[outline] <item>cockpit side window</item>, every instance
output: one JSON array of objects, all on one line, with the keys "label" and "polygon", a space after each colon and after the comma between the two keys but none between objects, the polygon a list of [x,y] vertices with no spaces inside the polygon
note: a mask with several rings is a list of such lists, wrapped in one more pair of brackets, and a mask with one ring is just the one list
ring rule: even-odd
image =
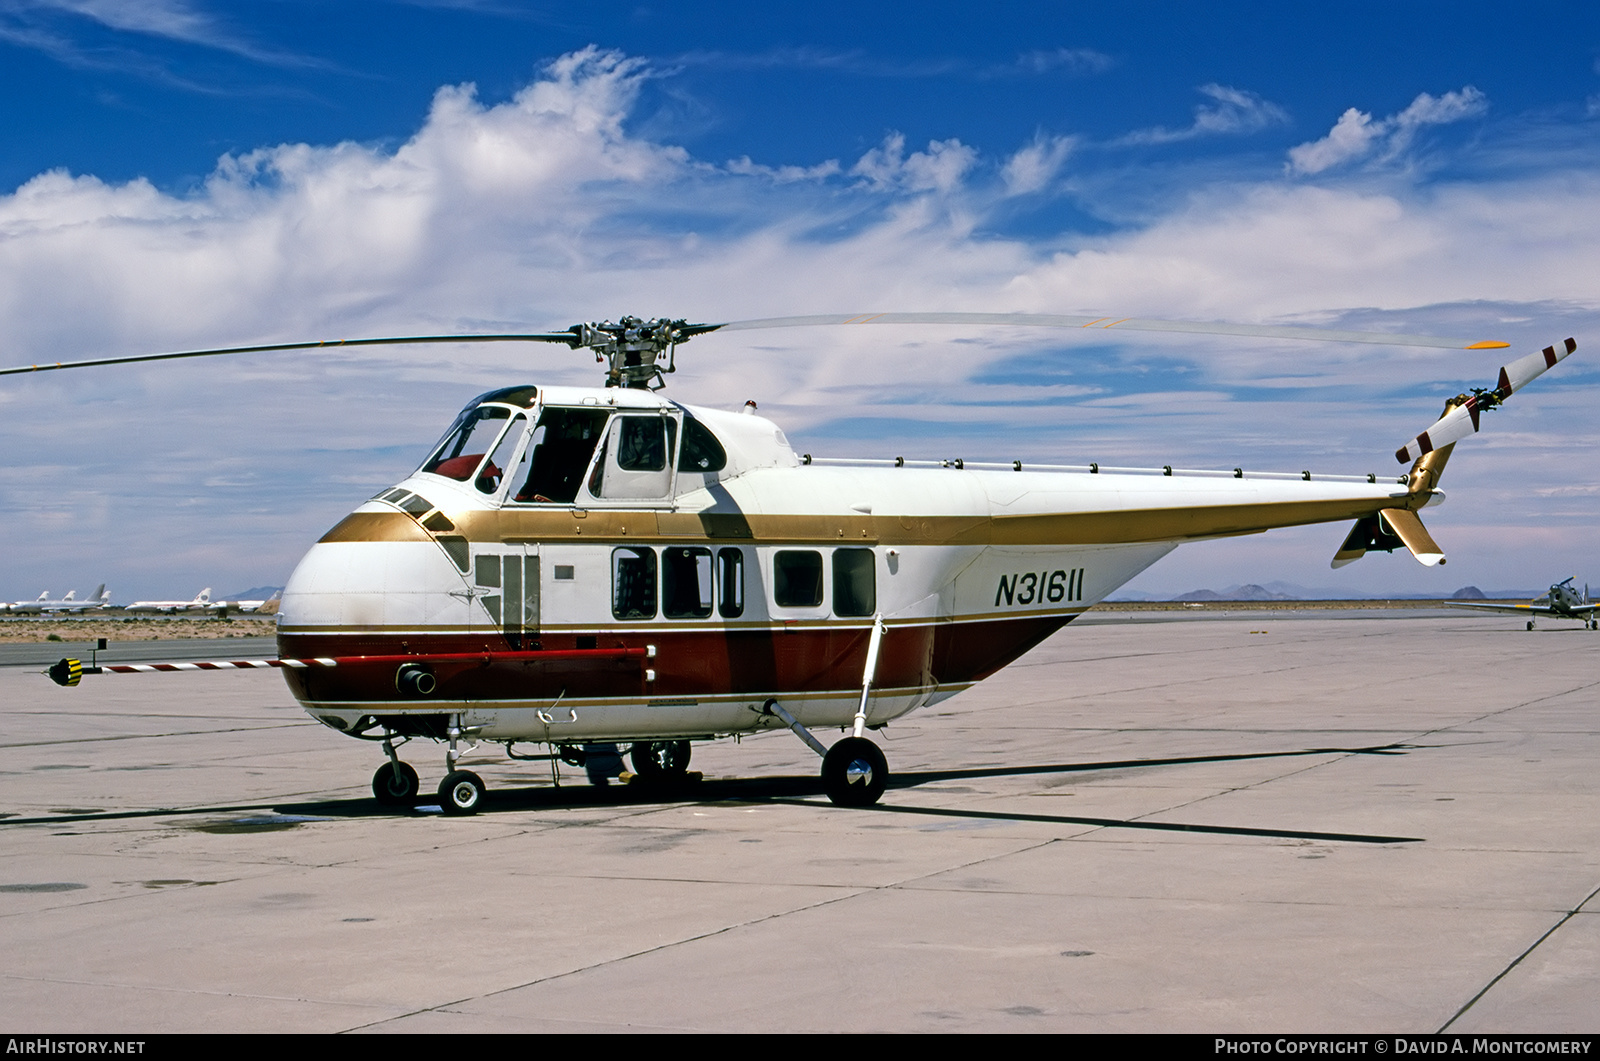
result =
[{"label": "cockpit side window", "polygon": [[575,499],[585,472],[604,428],[608,412],[594,409],[548,407],[543,412],[512,479],[517,484],[511,499],[525,503],[570,503]]},{"label": "cockpit side window", "polygon": [[683,421],[683,444],[679,456],[678,471],[693,473],[710,473],[723,470],[726,466],[726,452],[714,435],[702,424],[686,414]]},{"label": "cockpit side window", "polygon": [[478,406],[464,411],[439,446],[419,470],[461,481],[470,479],[511,415],[511,410],[506,406]]}]

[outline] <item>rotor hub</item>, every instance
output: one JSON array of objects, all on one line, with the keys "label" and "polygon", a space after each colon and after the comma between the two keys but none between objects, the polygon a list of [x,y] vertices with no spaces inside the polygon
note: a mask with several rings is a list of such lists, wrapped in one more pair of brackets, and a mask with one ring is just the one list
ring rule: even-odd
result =
[{"label": "rotor hub", "polygon": [[664,375],[675,371],[674,357],[676,345],[692,337],[716,329],[717,325],[689,324],[687,320],[652,319],[647,321],[634,316],[623,316],[618,322],[582,323],[569,328],[573,338],[567,341],[573,349],[584,348],[594,350],[597,362],[607,362],[606,386],[656,390],[665,386]]}]

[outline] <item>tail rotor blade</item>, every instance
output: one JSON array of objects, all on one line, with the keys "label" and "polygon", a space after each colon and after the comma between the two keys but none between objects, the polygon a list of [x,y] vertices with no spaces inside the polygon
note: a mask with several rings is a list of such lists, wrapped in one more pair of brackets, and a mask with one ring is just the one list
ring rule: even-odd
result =
[{"label": "tail rotor blade", "polygon": [[1477,431],[1481,412],[1498,406],[1510,396],[1576,350],[1576,340],[1569,338],[1563,342],[1519,359],[1500,369],[1497,385],[1493,390],[1476,391],[1473,396],[1453,401],[1438,421],[1396,452],[1397,461],[1402,464],[1413,462],[1425,454],[1453,443]]}]

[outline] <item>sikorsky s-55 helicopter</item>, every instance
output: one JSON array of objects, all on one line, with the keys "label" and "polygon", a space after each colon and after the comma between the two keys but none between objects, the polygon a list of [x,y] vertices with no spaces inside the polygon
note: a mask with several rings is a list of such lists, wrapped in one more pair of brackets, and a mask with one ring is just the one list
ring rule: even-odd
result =
[{"label": "sikorsky s-55 helicopter", "polygon": [[[605,388],[510,386],[474,397],[412,474],[358,507],[311,548],[287,582],[277,620],[279,659],[95,666],[64,659],[49,671],[59,684],[76,685],[84,673],[279,667],[307,713],[333,730],[383,746],[372,789],[382,803],[413,802],[419,775],[396,752],[409,739],[428,737],[447,746],[439,799],[446,814],[473,814],[486,798],[482,779],[457,765],[464,746],[496,741],[515,759],[517,744],[542,744],[567,762],[582,763],[585,743],[627,743],[642,779],[682,774],[693,742],[786,726],[821,756],[824,788],[837,805],[867,805],[879,799],[888,777],[886,758],[865,733],[968,688],[1013,661],[1183,542],[1324,522],[1354,521],[1333,563],[1403,547],[1428,566],[1446,562],[1416,513],[1443,498],[1438,482],[1456,441],[1478,429],[1479,417],[1577,348],[1570,339],[1502,367],[1496,386],[1451,398],[1438,422],[1395,453],[1410,470],[1393,478],[1031,465],[892,460],[827,462],[794,452],[781,429],[747,406],[741,414],[680,404],[660,395],[679,343],[716,331],[829,324],[1001,324],[1305,338],[1471,349],[1507,346],[1413,336],[1088,317],[937,313],[783,318],[718,325],[629,318],[548,333],[355,340],[351,343],[539,341],[590,350],[607,365]],[[336,345],[296,343],[103,359],[19,371]],[[813,730],[848,730],[828,747]]]},{"label": "sikorsky s-55 helicopter", "polygon": [[1539,616],[1580,621],[1590,630],[1600,629],[1600,620],[1596,620],[1596,612],[1600,610],[1600,604],[1590,603],[1589,586],[1585,585],[1581,596],[1572,584],[1577,576],[1572,576],[1551,586],[1545,595],[1524,604],[1505,604],[1501,603],[1450,601],[1451,606],[1516,613],[1527,616],[1527,631],[1535,630],[1535,617]]}]

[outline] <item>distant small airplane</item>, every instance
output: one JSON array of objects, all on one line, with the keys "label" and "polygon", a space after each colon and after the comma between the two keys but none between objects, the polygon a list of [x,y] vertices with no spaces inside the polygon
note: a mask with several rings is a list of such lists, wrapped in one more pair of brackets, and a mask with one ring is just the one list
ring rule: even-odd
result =
[{"label": "distant small airplane", "polygon": [[80,600],[76,599],[75,591],[70,591],[61,600],[51,600],[47,589],[35,601],[21,601],[0,605],[0,614],[39,614],[70,613],[105,608],[109,603],[109,595],[104,584],[100,584],[90,597]]},{"label": "distant small airplane", "polygon": [[1530,631],[1535,629],[1535,615],[1582,621],[1590,630],[1600,629],[1600,620],[1594,616],[1600,609],[1600,604],[1590,603],[1588,585],[1585,586],[1581,596],[1571,584],[1576,579],[1572,576],[1562,582],[1551,585],[1546,595],[1526,604],[1504,604],[1485,602],[1450,601],[1451,606],[1518,613],[1529,616],[1525,627]]},{"label": "distant small airplane", "polygon": [[181,612],[209,610],[214,607],[210,599],[211,587],[206,587],[199,592],[192,601],[139,601],[129,605],[123,610],[130,613],[146,613],[175,614]]}]

